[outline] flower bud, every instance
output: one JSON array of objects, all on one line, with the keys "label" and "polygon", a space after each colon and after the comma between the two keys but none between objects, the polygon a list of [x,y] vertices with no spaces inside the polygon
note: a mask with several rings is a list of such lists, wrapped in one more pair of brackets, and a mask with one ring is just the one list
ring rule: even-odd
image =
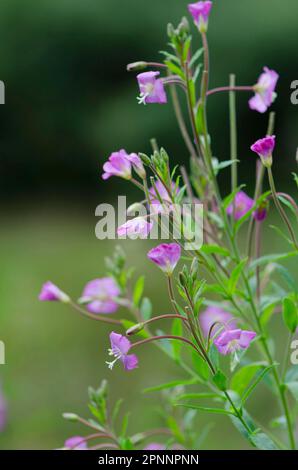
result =
[{"label": "flower bud", "polygon": [[138,154],[144,165],[150,166],[149,165],[151,164],[151,160],[150,159],[147,155],[143,153],[140,153]]},{"label": "flower bud", "polygon": [[131,63],[127,65],[127,71],[138,71],[146,69],[148,65],[147,66],[147,62],[143,61],[139,61],[137,62]]},{"label": "flower bud", "polygon": [[126,333],[127,336],[132,336],[136,334],[137,334],[142,331],[144,327],[144,323],[138,323],[127,330]]},{"label": "flower bud", "polygon": [[63,418],[69,421],[74,422],[78,421],[79,417],[79,416],[73,413],[63,413]]},{"label": "flower bud", "polygon": [[179,281],[182,287],[186,287],[187,285],[187,280],[183,272],[180,272],[179,275]]}]

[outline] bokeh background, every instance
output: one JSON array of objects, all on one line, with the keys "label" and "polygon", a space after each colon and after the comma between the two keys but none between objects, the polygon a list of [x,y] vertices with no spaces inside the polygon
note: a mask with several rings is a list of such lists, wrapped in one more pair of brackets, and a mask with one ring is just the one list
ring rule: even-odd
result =
[{"label": "bokeh background", "polygon": [[[112,398],[125,397],[125,410],[132,409],[131,429],[140,431],[160,423],[158,413],[152,414],[150,406],[158,403],[158,397],[141,394],[142,388],[184,375],[165,359],[161,359],[153,346],[140,351],[141,367],[129,376],[119,368],[111,373],[105,367],[108,328],[85,320],[61,305],[37,303],[37,295],[43,280],[51,279],[74,297],[79,296],[86,281],[104,274],[103,257],[114,251],[115,242],[99,242],[95,237],[95,207],[102,202],[115,201],[116,194],[127,194],[131,202],[138,196],[127,184],[115,179],[104,183],[100,178],[102,163],[113,150],[123,147],[130,151],[149,152],[151,136],[169,151],[172,162],[188,164],[188,156],[178,132],[171,106],[137,106],[137,88],[134,75],[126,73],[126,63],[138,60],[159,60],[158,50],[165,49],[167,22],[177,24],[186,11],[186,0],[129,0],[123,1],[99,0],[2,0],[0,10],[0,78],[6,84],[6,105],[0,107],[0,169],[1,220],[0,243],[0,339],[6,343],[7,364],[0,367],[0,378],[9,408],[8,425],[0,435],[0,449],[49,449],[61,446],[66,437],[81,432],[80,428],[63,421],[60,414],[65,411],[76,411],[86,414],[86,392],[88,385],[97,386],[103,377],[110,378]],[[226,85],[230,71],[236,73],[238,84],[253,84],[264,65],[276,69],[281,75],[276,103],[278,140],[275,169],[280,190],[294,191],[291,172],[296,171],[295,154],[297,145],[298,108],[290,103],[290,83],[298,77],[297,28],[298,0],[214,0],[209,36],[211,52],[212,86]],[[238,97],[240,177],[251,192],[254,177],[255,161],[249,150],[250,144],[266,132],[267,116],[248,111],[247,94]],[[146,295],[152,298],[155,313],[165,312],[168,307],[162,276],[146,260],[147,244],[142,242],[121,243],[128,253],[129,262],[147,275]],[[209,112],[214,154],[221,160],[227,160],[229,153],[227,95],[210,98]],[[203,448],[245,448],[246,444],[225,419],[205,417],[198,418],[199,431],[209,421],[219,424],[211,432]],[[272,414],[272,408],[262,388],[253,409],[263,420]],[[270,230],[266,236],[265,250],[275,249],[278,242]],[[221,180],[223,192],[229,191],[228,173]]]}]

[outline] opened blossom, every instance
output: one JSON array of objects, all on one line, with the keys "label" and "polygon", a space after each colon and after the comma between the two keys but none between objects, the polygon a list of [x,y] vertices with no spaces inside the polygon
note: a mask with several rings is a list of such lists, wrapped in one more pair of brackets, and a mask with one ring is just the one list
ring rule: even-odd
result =
[{"label": "opened blossom", "polygon": [[149,251],[147,255],[149,259],[153,262],[164,272],[168,275],[171,275],[175,268],[181,256],[181,247],[176,243],[169,244],[161,244],[154,248]]},{"label": "opened blossom", "polygon": [[244,191],[239,191],[236,195],[233,202],[228,206],[227,210],[227,214],[232,216],[237,220],[241,219],[245,214],[251,210],[254,205],[254,200],[249,197]]},{"label": "opened blossom", "polygon": [[243,350],[247,349],[252,341],[256,337],[256,333],[253,331],[249,331],[238,329],[232,330],[227,330],[220,334],[214,341],[214,343],[218,350],[222,355],[225,355],[233,353],[239,350]]},{"label": "opened blossom", "polygon": [[[149,190],[150,203],[152,212],[157,213],[169,212],[173,210],[172,200],[170,195],[167,189],[161,181],[157,180],[155,183],[155,187],[151,187]],[[180,190],[173,181],[170,188],[170,189],[173,196],[177,196]],[[163,202],[163,205],[160,201],[160,198]]]},{"label": "opened blossom", "polygon": [[279,76],[276,71],[272,70],[271,71],[268,67],[264,67],[264,71],[259,78],[258,83],[254,87],[255,92],[255,96],[249,100],[249,105],[250,109],[255,110],[261,113],[267,112],[267,110],[275,100],[276,96],[275,90]]},{"label": "opened blossom", "polygon": [[110,277],[103,277],[105,278],[96,279],[89,282],[85,287],[81,298],[79,299],[80,303],[86,304],[86,307],[89,312],[97,314],[108,314],[116,312],[118,308],[118,304],[115,300],[120,294],[120,290],[114,279]]},{"label": "opened blossom", "polygon": [[254,143],[251,147],[252,151],[258,154],[261,159],[264,166],[269,167],[272,165],[272,156],[275,146],[275,137],[274,135],[272,136],[267,136],[264,138],[260,139]]},{"label": "opened blossom", "polygon": [[149,71],[137,75],[138,82],[140,91],[140,95],[138,99],[139,104],[156,103],[163,104],[167,103],[167,97],[165,91],[163,82],[161,78],[156,78],[160,76],[160,72],[156,71]]},{"label": "opened blossom", "polygon": [[204,335],[208,337],[211,328],[214,324],[215,326],[212,328],[211,337],[213,337],[215,333],[222,329],[226,330],[229,329],[233,329],[237,328],[237,324],[230,313],[218,307],[210,306],[201,313],[199,317],[201,327]]},{"label": "opened blossom", "polygon": [[210,12],[212,8],[212,2],[210,1],[198,1],[197,3],[193,3],[188,5],[188,9],[193,18],[195,23],[198,27],[200,32],[206,32],[208,27],[208,23]]},{"label": "opened blossom", "polygon": [[64,445],[64,449],[71,450],[86,450],[88,449],[87,444],[83,437],[79,436],[73,436],[65,441]]},{"label": "opened blossom", "polygon": [[64,302],[66,303],[70,301],[70,300],[69,296],[62,291],[54,284],[50,281],[44,283],[42,287],[41,291],[39,295],[39,300],[42,301],[59,301]]},{"label": "opened blossom", "polygon": [[137,368],[138,364],[138,359],[136,355],[132,354],[129,355],[128,353],[132,345],[130,341],[125,337],[123,335],[112,332],[110,335],[111,348],[109,350],[109,355],[114,357],[114,360],[110,362],[106,362],[110,370],[114,368],[115,363],[119,360],[121,361],[123,365],[125,370],[129,371]]},{"label": "opened blossom", "polygon": [[143,217],[137,217],[130,220],[124,224],[117,228],[117,233],[119,237],[129,237],[130,239],[143,238],[147,238],[149,234],[153,227],[153,222],[149,222]]},{"label": "opened blossom", "polygon": [[110,156],[108,160],[103,166],[104,174],[103,172],[102,178],[105,180],[109,179],[112,176],[116,176],[121,177],[125,179],[131,179],[131,169],[132,171],[131,163],[128,158],[127,152],[123,148],[117,152],[113,152]]}]

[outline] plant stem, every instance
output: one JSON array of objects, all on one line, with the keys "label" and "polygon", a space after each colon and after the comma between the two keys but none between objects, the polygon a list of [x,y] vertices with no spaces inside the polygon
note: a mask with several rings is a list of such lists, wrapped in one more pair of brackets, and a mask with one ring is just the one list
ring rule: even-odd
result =
[{"label": "plant stem", "polygon": [[75,303],[76,302],[71,301],[70,304],[70,305],[82,315],[91,319],[94,320],[109,324],[123,325],[122,324],[120,320],[104,317],[99,315],[93,314],[85,310]]},{"label": "plant stem", "polygon": [[221,92],[229,92],[246,91],[251,92],[253,91],[253,87],[251,86],[236,86],[232,83],[230,81],[230,86],[220,87],[215,88],[210,90],[208,90],[207,95],[208,96]]},{"label": "plant stem", "polygon": [[234,89],[235,89],[235,81],[236,79],[234,74],[230,74],[230,85],[229,100],[230,122],[230,137],[231,153],[230,157],[232,162],[231,169],[231,186],[232,192],[235,191],[238,185],[237,168],[237,130],[236,107],[236,97]]},{"label": "plant stem", "polygon": [[132,344],[130,348],[136,347],[155,341],[166,339],[173,340],[177,340],[189,345],[190,346],[202,357],[202,355],[199,349],[189,340],[183,337],[172,335],[162,335],[160,336],[152,336],[154,337],[144,339]]},{"label": "plant stem", "polygon": [[[257,174],[255,192],[254,197],[254,201],[257,201],[261,194],[262,190],[263,181],[265,173],[265,168],[258,159],[257,164],[257,169],[256,176]],[[249,223],[247,243],[247,247],[248,257],[251,258],[252,244],[252,239],[255,220],[252,216]],[[275,113],[270,111],[267,132],[267,136],[273,135],[275,123]]]},{"label": "plant stem", "polygon": [[180,105],[179,100],[177,93],[176,87],[174,85],[170,87],[170,91],[173,103],[173,105],[176,117],[180,131],[186,146],[188,150],[192,156],[197,157],[197,155],[194,147],[188,132],[183,116]]},{"label": "plant stem", "polygon": [[294,232],[290,222],[279,200],[277,196],[274,180],[272,170],[270,166],[268,169],[267,167],[270,187],[272,192],[273,199],[276,207],[280,215],[288,229],[289,232],[296,250],[298,250],[298,247]]}]

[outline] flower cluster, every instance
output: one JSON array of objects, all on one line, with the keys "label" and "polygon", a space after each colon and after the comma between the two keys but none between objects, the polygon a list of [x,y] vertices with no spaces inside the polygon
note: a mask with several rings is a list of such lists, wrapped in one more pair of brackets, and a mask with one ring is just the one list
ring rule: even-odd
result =
[{"label": "flower cluster", "polygon": [[[161,63],[140,61],[129,64],[128,71],[141,71],[136,77],[140,92],[139,103],[167,104],[166,87],[181,87],[186,98],[189,122],[187,123],[175,88],[173,93],[174,107],[181,133],[191,158],[189,173],[184,164],[173,168],[172,160],[165,150],[152,141],[152,154],[128,153],[124,150],[113,152],[103,166],[103,180],[114,176],[123,178],[137,187],[156,222],[162,225],[162,216],[168,215],[171,224],[182,231],[181,240],[171,236],[167,243],[161,243],[139,256],[145,262],[150,261],[160,269],[167,289],[170,312],[154,314],[151,302],[144,294],[144,275],[136,279],[131,269],[127,268],[124,254],[118,252],[107,263],[108,276],[89,281],[77,303],[50,281],[43,285],[39,298],[43,301],[60,301],[73,307],[88,318],[113,324],[108,352],[112,360],[105,363],[111,371],[117,363],[121,363],[125,371],[134,371],[140,364],[135,352],[145,344],[158,344],[160,353],[165,352],[188,377],[183,386],[208,387],[208,393],[184,393],[176,380],[160,387],[171,390],[170,404],[232,416],[232,422],[253,447],[271,449],[280,448],[279,440],[267,434],[245,409],[247,400],[265,376],[271,374],[267,381],[283,410],[282,422],[286,427],[290,449],[296,447],[293,425],[293,414],[289,407],[288,393],[297,394],[297,381],[294,372],[287,373],[289,350],[281,360],[277,360],[268,328],[273,313],[283,311],[279,318],[281,328],[286,328],[292,337],[298,326],[298,301],[294,278],[278,262],[298,255],[298,247],[292,222],[287,215],[288,208],[297,216],[298,206],[290,195],[276,192],[272,166],[275,147],[274,114],[270,114],[267,135],[253,144],[250,149],[259,156],[256,167],[254,196],[250,197],[243,189],[245,185],[238,183],[238,161],[234,151],[237,145],[235,100],[230,99],[231,141],[231,158],[227,162],[214,158],[208,127],[206,103],[210,96],[223,92],[247,92],[255,94],[249,100],[249,108],[264,114],[274,102],[279,74],[266,66],[256,85],[235,86],[235,81],[227,87],[209,88],[209,54],[207,34],[210,15],[213,5],[211,1],[199,1],[188,5],[188,10],[202,39],[202,51],[195,52],[189,23],[184,17],[176,29],[170,24],[167,31],[172,51],[163,53],[166,59]],[[290,237],[277,228],[290,247],[285,255],[262,255],[263,223],[267,216],[271,198]],[[204,246],[187,248],[187,226],[177,221],[176,208],[187,204],[194,206],[199,203],[204,206]],[[107,427],[105,389],[91,392],[91,409],[100,423],[100,436],[108,439],[107,448],[131,450],[139,438],[117,440],[116,434]],[[147,238],[153,227],[152,219],[141,215],[119,226],[117,232],[120,237]],[[231,168],[231,192],[223,197],[217,180],[219,172]],[[146,445],[145,450],[184,448],[191,442],[182,436],[181,442],[168,441],[167,445],[152,442]],[[65,448],[87,450],[89,437],[76,436],[65,441]],[[116,319],[118,308],[126,309],[130,318]],[[212,400],[211,406],[194,404],[192,398]],[[190,212],[190,229],[198,230],[197,218]],[[174,435],[188,434],[185,422],[192,418],[189,414],[182,424],[183,431]],[[259,354],[261,359],[251,364],[250,353]],[[160,322],[165,322],[162,330],[154,327]],[[277,280],[280,272],[285,282]],[[180,429],[175,421],[171,428]],[[279,362],[285,365],[278,372]]]}]

